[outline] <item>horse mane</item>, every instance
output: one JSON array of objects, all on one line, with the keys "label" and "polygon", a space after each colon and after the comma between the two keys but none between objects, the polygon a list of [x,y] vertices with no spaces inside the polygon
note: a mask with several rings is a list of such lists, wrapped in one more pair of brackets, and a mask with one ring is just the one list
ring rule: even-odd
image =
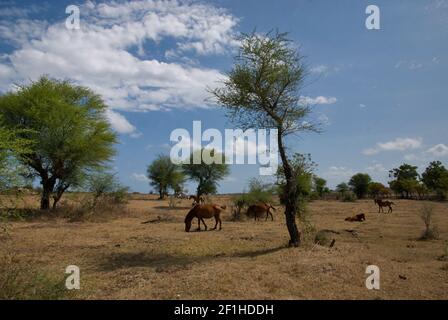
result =
[{"label": "horse mane", "polygon": [[197,206],[194,206],[187,214],[184,221],[185,223],[189,221],[193,220],[193,219],[196,215],[196,214],[195,210]]}]

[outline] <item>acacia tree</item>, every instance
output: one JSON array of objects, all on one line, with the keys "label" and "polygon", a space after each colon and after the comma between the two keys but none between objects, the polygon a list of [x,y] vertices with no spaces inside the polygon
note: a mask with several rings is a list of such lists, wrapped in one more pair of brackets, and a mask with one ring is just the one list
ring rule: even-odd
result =
[{"label": "acacia tree", "polygon": [[25,180],[23,177],[23,167],[17,164],[15,157],[25,153],[29,151],[30,141],[20,138],[19,134],[25,132],[22,130],[12,130],[1,126],[2,122],[0,117],[0,191],[3,190],[13,188],[23,184]]},{"label": "acacia tree", "polygon": [[435,191],[439,199],[444,199],[448,190],[448,171],[443,165],[440,161],[432,161],[426,169],[422,175],[422,181],[426,187],[430,190]]},{"label": "acacia tree", "polygon": [[147,171],[147,175],[151,185],[156,188],[159,193],[159,198],[163,200],[168,191],[169,187],[175,191],[182,190],[182,186],[185,180],[185,177],[181,169],[181,166],[172,163],[170,157],[161,155],[148,166]]},{"label": "acacia tree", "polygon": [[350,191],[350,188],[347,183],[343,182],[341,183],[339,183],[336,187],[336,191],[341,194],[341,195],[343,198],[345,194]]},{"label": "acacia tree", "polygon": [[[217,192],[218,181],[221,180],[230,173],[229,165],[225,163],[225,158],[223,154],[218,153],[213,150],[202,149],[200,150],[196,150],[190,157],[189,161],[183,164],[183,172],[192,180],[196,181],[198,184],[196,194],[198,197],[204,194],[213,194]],[[200,157],[195,157],[195,153],[200,153],[201,163],[195,164],[193,160]],[[204,158],[205,153],[216,160],[209,163]]]},{"label": "acacia tree", "polygon": [[288,135],[302,131],[316,130],[316,126],[303,120],[311,112],[310,107],[303,103],[300,93],[307,73],[300,54],[298,50],[287,37],[286,33],[272,32],[261,35],[255,33],[243,34],[239,39],[241,44],[232,69],[228,74],[227,79],[223,81],[223,86],[210,90],[219,103],[226,108],[228,117],[239,127],[245,130],[251,128],[274,128],[278,130],[278,146],[285,178],[284,194],[286,223],[290,237],[289,245],[300,246],[300,234],[296,222],[296,215],[298,207],[297,198],[301,195],[295,178],[297,174],[290,164],[285,144],[285,139]]},{"label": "acacia tree", "polygon": [[358,173],[354,175],[353,175],[348,183],[352,190],[354,192],[358,199],[363,199],[368,192],[368,190],[369,185],[371,182],[371,178],[368,174],[364,173]]},{"label": "acacia tree", "polygon": [[405,163],[396,168],[389,171],[389,177],[392,179],[389,183],[391,189],[396,193],[401,194],[401,197],[409,198],[412,193],[417,189],[419,183],[418,182],[419,175],[417,171],[417,166],[413,166]]},{"label": "acacia tree", "polygon": [[115,153],[113,146],[116,141],[116,135],[112,130],[104,114],[107,107],[99,96],[87,88],[74,85],[68,81],[58,81],[44,76],[27,86],[19,87],[17,91],[4,94],[0,98],[0,114],[2,121],[2,126],[10,130],[22,130],[19,137],[31,142],[28,152],[20,154],[17,158],[21,163],[29,168],[34,175],[40,178],[42,187],[41,204],[41,209],[46,210],[50,209],[50,197],[54,196],[54,206],[68,188],[80,182],[81,176],[104,166]]}]

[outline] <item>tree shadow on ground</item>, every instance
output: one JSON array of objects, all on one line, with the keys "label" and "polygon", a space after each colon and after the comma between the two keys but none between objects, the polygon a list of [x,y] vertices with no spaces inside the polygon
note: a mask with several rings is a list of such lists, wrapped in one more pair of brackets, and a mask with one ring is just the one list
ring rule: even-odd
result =
[{"label": "tree shadow on ground", "polygon": [[288,248],[285,246],[280,246],[278,247],[270,248],[259,250],[251,250],[229,254],[218,252],[212,255],[198,256],[175,255],[166,253],[153,253],[144,251],[130,252],[111,253],[100,259],[97,265],[98,269],[102,271],[112,271],[126,268],[141,267],[145,267],[156,268],[156,270],[169,270],[186,269],[192,264],[206,262],[226,258],[252,258],[273,253]]}]

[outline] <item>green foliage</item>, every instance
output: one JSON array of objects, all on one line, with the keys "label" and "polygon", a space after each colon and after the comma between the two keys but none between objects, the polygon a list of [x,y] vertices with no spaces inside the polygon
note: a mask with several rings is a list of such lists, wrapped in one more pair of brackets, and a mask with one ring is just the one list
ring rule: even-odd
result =
[{"label": "green foliage", "polygon": [[339,184],[336,187],[336,192],[340,193],[341,197],[344,197],[345,194],[350,191],[350,189],[347,183],[344,182]]},{"label": "green foliage", "polygon": [[444,167],[440,161],[431,162],[422,175],[422,181],[427,188],[432,191],[436,192],[439,199],[445,199],[448,192],[448,170]]},{"label": "green foliage", "polygon": [[399,168],[395,168],[389,171],[389,177],[394,180],[389,181],[389,185],[392,190],[396,193],[401,195],[402,197],[409,198],[411,194],[415,192],[418,186],[418,179],[419,175],[417,171],[417,167],[404,163]]},{"label": "green foliage", "polygon": [[[312,194],[313,182],[313,172],[316,166],[316,164],[311,160],[311,156],[308,154],[302,154],[296,153],[291,160],[291,165],[293,172],[293,176],[296,187],[296,192],[295,199],[297,206],[297,213],[299,218],[304,217],[307,211],[307,204]],[[280,196],[280,203],[285,204],[284,196],[285,192],[286,180],[283,167],[279,167],[276,175],[277,177],[278,193]]]},{"label": "green foliage", "polygon": [[313,178],[313,192],[320,198],[321,198],[326,194],[330,193],[330,189],[326,186],[327,181],[324,179],[320,177],[314,175]]},{"label": "green foliage", "polygon": [[99,199],[103,197],[115,204],[122,204],[126,203],[128,198],[129,188],[122,185],[114,174],[109,173],[99,171],[101,172],[95,172],[89,175],[87,179],[87,190],[92,193],[93,197],[93,208],[95,208]]},{"label": "green foliage", "polygon": [[94,94],[90,89],[74,85],[67,81],[61,81],[50,79],[45,76],[27,86],[20,87],[18,91],[5,94],[0,97],[0,115],[2,122],[2,126],[8,130],[24,130],[18,134],[20,138],[30,142],[29,150],[18,157],[19,161],[30,169],[36,176],[40,177],[43,190],[41,202],[41,209],[50,209],[50,196],[54,192],[60,197],[65,190],[75,183],[80,181],[79,175],[84,174],[90,170],[102,167],[115,153],[113,146],[116,141],[116,136],[105,117],[106,106],[98,95]]},{"label": "green foliage", "polygon": [[[197,191],[197,195],[210,194],[215,194],[217,191],[218,182],[228,175],[230,172],[229,165],[225,163],[225,156],[212,150],[204,149],[195,151],[190,157],[189,162],[182,165],[183,171],[190,179],[198,183]],[[203,161],[207,158],[216,159],[211,163],[206,163],[209,161]],[[200,159],[200,163],[196,164],[193,162],[196,158]]]},{"label": "green foliage", "polygon": [[185,181],[185,176],[180,165],[173,164],[169,156],[160,155],[147,167],[147,175],[150,180],[150,185],[154,187],[158,192],[161,199],[163,199],[168,193],[168,189],[171,188],[175,192],[181,191],[183,189],[183,185]]},{"label": "green foliage", "polygon": [[344,193],[344,194],[342,198],[342,201],[345,202],[355,202],[357,198],[355,194],[352,192],[351,191]]},{"label": "green foliage", "polygon": [[262,203],[272,203],[273,197],[275,193],[275,187],[271,184],[267,184],[256,178],[252,178],[249,182],[248,188],[249,188],[248,192],[244,193],[240,196],[234,197],[233,201],[236,206],[241,208],[249,206],[253,204]]},{"label": "green foliage", "polygon": [[303,104],[299,92],[303,84],[306,74],[305,66],[297,49],[287,37],[286,33],[271,32],[263,35],[255,33],[242,34],[239,40],[241,45],[233,67],[223,85],[211,91],[219,103],[227,109],[228,115],[237,126],[243,129],[254,128],[279,128],[279,134],[283,135],[304,130],[315,130],[315,126],[310,122],[301,121],[311,112],[310,107]]},{"label": "green foliage", "polygon": [[235,209],[234,216],[234,220],[238,220],[241,218],[241,214],[242,210],[247,209],[250,205],[262,203],[272,203],[275,192],[275,186],[268,183],[264,183],[259,179],[254,178],[249,181],[248,189],[249,188],[248,192],[242,194],[233,198],[233,201]]},{"label": "green foliage", "polygon": [[370,182],[368,186],[368,193],[371,197],[376,198],[386,196],[389,192],[387,188],[381,183],[377,182]]},{"label": "green foliage", "polygon": [[54,300],[66,298],[68,293],[65,287],[65,282],[63,277],[56,278],[43,271],[36,268],[31,264],[20,261],[12,254],[3,254],[0,257],[0,300]]},{"label": "green foliage", "polygon": [[351,177],[351,178],[348,184],[351,188],[351,189],[355,194],[358,199],[361,199],[365,197],[365,196],[368,192],[368,187],[371,181],[371,177],[368,174],[364,173],[358,173]]}]

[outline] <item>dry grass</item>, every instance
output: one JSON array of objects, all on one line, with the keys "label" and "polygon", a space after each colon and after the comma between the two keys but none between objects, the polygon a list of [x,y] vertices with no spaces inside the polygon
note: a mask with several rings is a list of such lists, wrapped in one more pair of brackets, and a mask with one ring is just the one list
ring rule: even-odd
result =
[{"label": "dry grass", "polygon": [[[330,201],[314,201],[309,207],[314,227],[318,230],[329,229],[337,232],[334,248],[318,246],[308,240],[300,249],[285,248],[288,239],[281,208],[277,209],[274,222],[230,221],[232,212],[228,209],[223,218],[223,230],[185,233],[183,221],[191,203],[185,199],[174,209],[169,208],[168,200],[159,201],[153,196],[133,195],[125,216],[101,222],[67,222],[67,219],[57,218],[11,223],[10,235],[14,244],[12,248],[21,259],[32,262],[56,276],[63,273],[66,266],[74,264],[81,268],[81,288],[76,297],[90,299],[323,299],[448,299],[448,275],[445,262],[438,259],[444,252],[446,246],[444,240],[448,239],[448,214],[447,203],[434,203],[432,219],[439,227],[439,240],[417,241],[423,229],[418,213],[419,207],[415,201],[398,200],[392,214],[378,214],[373,201],[342,202]],[[371,264],[379,265],[381,272],[381,291],[365,289],[366,267]],[[365,212],[367,220],[362,223],[347,223],[343,218]],[[215,203],[231,205],[231,198],[219,195],[213,199]],[[141,224],[149,219],[158,223]],[[29,205],[37,199],[27,199]],[[208,225],[212,227],[215,223],[209,220]]]}]

